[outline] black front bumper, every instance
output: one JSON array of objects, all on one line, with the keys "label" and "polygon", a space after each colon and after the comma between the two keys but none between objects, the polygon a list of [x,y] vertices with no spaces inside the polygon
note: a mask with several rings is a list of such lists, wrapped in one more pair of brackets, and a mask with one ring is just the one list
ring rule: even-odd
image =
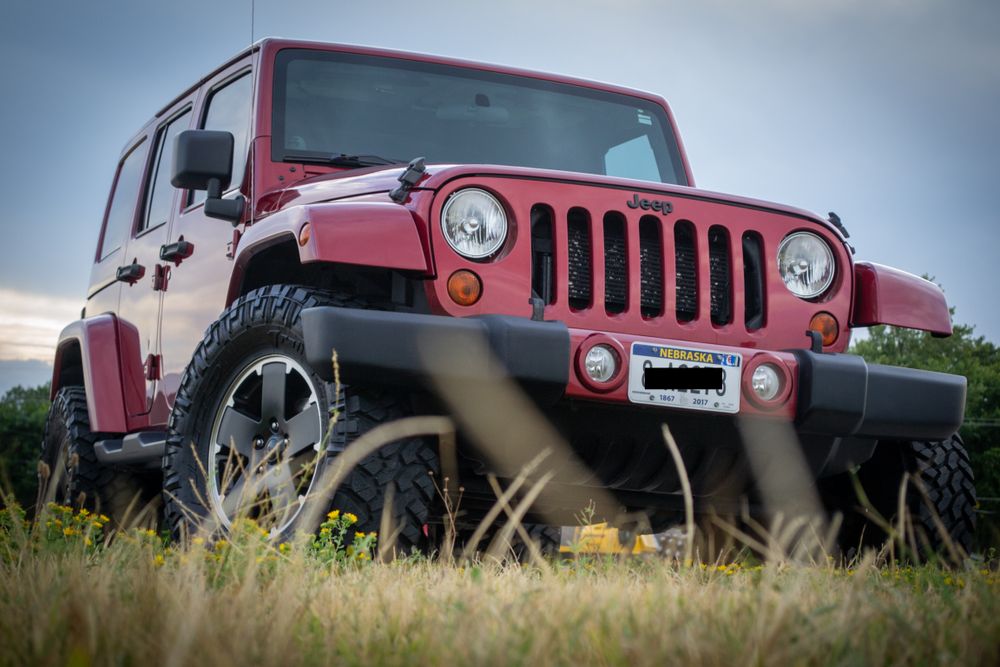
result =
[{"label": "black front bumper", "polygon": [[966,377],[951,374],[866,363],[861,357],[847,354],[819,354],[797,349],[794,354],[799,362],[797,428],[802,432],[873,438],[932,441],[945,439],[956,432],[963,422],[966,393]]},{"label": "black front bumper", "polygon": [[[476,380],[481,364],[462,364],[460,347],[456,345],[453,363],[431,367],[427,355],[428,343],[472,341],[485,345],[507,373],[540,403],[554,403],[562,397],[570,377],[570,338],[568,328],[560,322],[539,322],[518,317],[494,315],[468,318],[324,307],[303,310],[302,323],[308,361],[326,380],[334,377],[330,354],[336,349],[341,378],[344,383],[426,387],[430,374]],[[803,350],[793,350],[799,364],[796,427],[799,432],[842,437],[938,440],[951,436],[962,423],[967,382],[963,376],[870,364],[857,356],[845,354],[818,354]]]},{"label": "black front bumper", "polygon": [[[534,321],[518,317],[494,315],[470,318],[324,307],[303,310],[302,321],[307,359],[323,378],[332,379],[331,351],[336,350],[342,380],[347,384],[378,384],[413,387],[425,385],[432,373],[444,379],[480,380],[468,374],[482,368],[482,362],[465,366],[460,358],[462,341],[488,345],[488,349],[510,377],[539,402],[552,403],[562,397],[568,382],[570,341],[568,329],[562,323]],[[443,342],[456,345],[453,362],[430,367],[434,344]]]}]

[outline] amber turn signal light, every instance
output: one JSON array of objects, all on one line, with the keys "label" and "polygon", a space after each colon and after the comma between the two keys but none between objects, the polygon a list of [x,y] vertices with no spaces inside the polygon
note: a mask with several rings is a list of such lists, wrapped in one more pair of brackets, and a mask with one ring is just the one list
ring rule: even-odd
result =
[{"label": "amber turn signal light", "polygon": [[308,244],[310,240],[311,236],[311,230],[310,225],[307,221],[301,228],[298,238],[299,246],[304,246]]},{"label": "amber turn signal light", "polygon": [[482,293],[482,284],[480,279],[474,272],[467,270],[458,270],[449,277],[447,284],[448,294],[457,305],[470,306],[476,303],[479,299]]},{"label": "amber turn signal light", "polygon": [[833,344],[837,339],[839,335],[839,326],[835,317],[831,314],[827,312],[819,312],[811,318],[809,325],[809,330],[818,332],[822,336],[823,346],[828,346]]}]

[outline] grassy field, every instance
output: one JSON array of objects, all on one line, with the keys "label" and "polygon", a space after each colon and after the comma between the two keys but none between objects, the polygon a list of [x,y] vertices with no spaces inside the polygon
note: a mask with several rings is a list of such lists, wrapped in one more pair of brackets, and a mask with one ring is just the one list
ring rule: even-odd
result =
[{"label": "grassy field", "polygon": [[778,562],[761,565],[745,557],[723,564],[680,564],[660,558],[575,557],[525,567],[508,561],[442,561],[413,557],[389,563],[376,562],[375,536],[363,536],[348,548],[338,542],[351,517],[329,516],[319,536],[294,544],[272,545],[253,523],[244,521],[226,541],[195,540],[186,546],[170,545],[154,532],[136,529],[111,535],[104,517],[53,507],[32,525],[11,509],[0,514],[0,663],[5,665],[372,664],[405,665],[715,665],[998,664],[1000,657],[1000,574],[984,565],[956,569],[879,564],[872,555],[845,566]]}]

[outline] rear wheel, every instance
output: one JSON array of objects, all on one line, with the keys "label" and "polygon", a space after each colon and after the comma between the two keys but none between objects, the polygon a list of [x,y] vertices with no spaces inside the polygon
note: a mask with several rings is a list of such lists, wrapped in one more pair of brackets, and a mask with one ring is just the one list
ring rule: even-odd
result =
[{"label": "rear wheel", "polygon": [[149,498],[143,495],[143,481],[138,473],[101,464],[96,457],[94,445],[100,436],[91,432],[85,389],[74,386],[60,388],[51,404],[44,431],[39,472],[40,498],[43,502],[54,502],[80,509],[86,509],[108,515],[117,526],[129,518],[135,519]]},{"label": "rear wheel", "polygon": [[826,503],[829,509],[842,512],[844,519],[839,541],[844,554],[853,555],[859,547],[878,546],[886,539],[886,532],[872,520],[871,509],[895,525],[898,518],[899,494],[904,475],[909,474],[905,503],[916,546],[921,557],[937,554],[947,556],[956,551],[961,555],[968,554],[972,548],[975,531],[976,495],[970,461],[961,438],[957,434],[946,440],[938,442],[880,442],[872,459],[863,465],[857,473],[857,479],[869,501],[870,508],[863,506],[848,475],[839,475],[824,483]]}]

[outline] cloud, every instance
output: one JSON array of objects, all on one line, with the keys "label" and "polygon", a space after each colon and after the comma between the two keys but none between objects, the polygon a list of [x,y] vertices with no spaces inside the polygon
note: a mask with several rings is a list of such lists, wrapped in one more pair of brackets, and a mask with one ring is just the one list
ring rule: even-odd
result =
[{"label": "cloud", "polygon": [[78,319],[83,300],[40,294],[8,289],[0,289],[0,360],[35,360],[51,363],[59,333],[70,322]]}]

